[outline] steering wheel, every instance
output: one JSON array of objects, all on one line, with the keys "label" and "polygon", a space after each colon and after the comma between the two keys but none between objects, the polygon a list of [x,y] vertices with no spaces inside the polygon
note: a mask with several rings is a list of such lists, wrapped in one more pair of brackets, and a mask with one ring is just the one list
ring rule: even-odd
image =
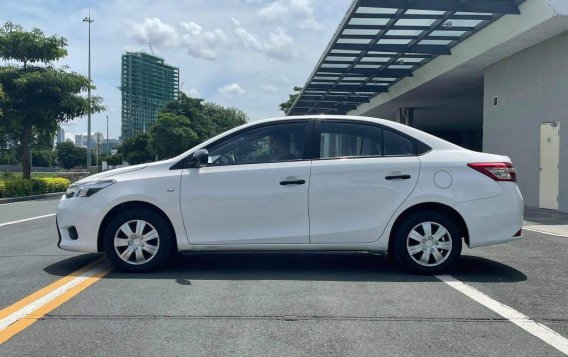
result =
[{"label": "steering wheel", "polygon": [[226,154],[222,154],[211,164],[214,166],[221,166],[234,164],[234,159],[230,156]]}]

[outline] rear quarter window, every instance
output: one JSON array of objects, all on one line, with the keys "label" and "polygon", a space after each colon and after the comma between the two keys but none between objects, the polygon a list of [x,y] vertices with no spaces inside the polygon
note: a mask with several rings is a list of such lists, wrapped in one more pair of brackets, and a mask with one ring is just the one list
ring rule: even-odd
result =
[{"label": "rear quarter window", "polygon": [[384,148],[384,156],[410,156],[414,155],[414,141],[411,139],[396,133],[389,130],[384,130],[383,136]]}]

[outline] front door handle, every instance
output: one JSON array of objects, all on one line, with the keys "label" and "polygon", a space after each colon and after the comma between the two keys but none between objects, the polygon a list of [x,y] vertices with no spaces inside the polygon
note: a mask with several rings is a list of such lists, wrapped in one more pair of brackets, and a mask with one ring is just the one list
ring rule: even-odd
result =
[{"label": "front door handle", "polygon": [[388,180],[393,180],[400,179],[404,180],[412,178],[411,177],[411,175],[406,174],[404,175],[398,175],[386,176],[385,179]]},{"label": "front door handle", "polygon": [[305,180],[285,180],[280,182],[280,185],[300,185],[305,184]]}]

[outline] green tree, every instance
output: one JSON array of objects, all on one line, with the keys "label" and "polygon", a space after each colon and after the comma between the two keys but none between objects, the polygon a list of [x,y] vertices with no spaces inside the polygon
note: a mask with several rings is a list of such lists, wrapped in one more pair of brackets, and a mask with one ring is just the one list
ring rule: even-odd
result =
[{"label": "green tree", "polygon": [[114,154],[116,155],[109,156],[107,160],[108,165],[114,166],[121,165],[123,162],[123,158],[121,154]]},{"label": "green tree", "polygon": [[[0,100],[2,100],[4,96],[3,89],[2,91],[2,87],[0,84]],[[2,116],[2,111],[0,108],[0,119]]]},{"label": "green tree", "polygon": [[281,111],[283,111],[286,115],[290,109],[302,90],[302,87],[297,86],[293,86],[293,93],[290,94],[288,100],[284,102],[279,105]]},{"label": "green tree", "polygon": [[104,154],[99,157],[99,162],[106,161],[109,166],[113,166],[120,165],[123,163],[123,159],[122,155],[118,154],[113,155],[111,154]]},{"label": "green tree", "polygon": [[198,140],[210,137],[213,130],[213,126],[210,120],[205,116],[203,103],[205,99],[197,98],[192,98],[183,93],[180,93],[179,98],[166,104],[166,106],[162,109],[161,113],[169,113],[188,118],[191,122],[192,129],[197,136]]},{"label": "green tree", "polygon": [[125,140],[122,145],[118,149],[118,153],[122,155],[125,161],[132,165],[150,162],[154,160],[154,154],[150,151],[149,146],[149,133],[141,133],[136,135]]},{"label": "green tree", "polygon": [[[0,108],[3,112],[4,131],[21,149],[21,162],[24,178],[30,178],[29,149],[37,138],[48,133],[53,137],[59,124],[87,114],[89,107],[89,101],[80,95],[90,87],[95,88],[84,76],[69,71],[67,67],[59,68],[53,67],[52,63],[67,55],[67,40],[59,36],[45,36],[41,30],[36,28],[26,32],[21,26],[7,22],[0,30],[0,58],[19,64],[0,66],[0,84],[3,88],[4,96],[0,101]],[[93,97],[90,110],[95,113],[104,109],[100,97]]]},{"label": "green tree", "polygon": [[[188,118],[191,123],[191,128],[197,136],[195,144],[202,142],[212,137],[239,125],[241,125],[247,122],[247,117],[245,113],[239,109],[226,107],[214,103],[206,102],[202,99],[189,97],[181,92],[178,100],[170,102],[162,109],[161,114],[169,113]],[[190,145],[186,150],[191,147]]]},{"label": "green tree", "polygon": [[56,157],[56,153],[52,150],[32,150],[32,165],[34,166],[45,167],[53,167],[55,164]]},{"label": "green tree", "polygon": [[87,156],[87,149],[85,148],[76,147],[72,142],[65,142],[57,144],[56,148],[57,156],[57,160],[60,166],[66,169],[71,169],[84,166],[86,162]]},{"label": "green tree", "polygon": [[201,138],[200,142],[204,141],[225,131],[246,123],[248,119],[246,113],[239,109],[230,107],[226,107],[210,102],[205,102],[203,105],[204,115],[210,122],[210,132],[208,136]]},{"label": "green tree", "polygon": [[0,148],[0,165],[18,165],[19,163],[19,158],[18,160],[19,155],[14,147],[9,147],[7,148]]},{"label": "green tree", "polygon": [[171,113],[160,113],[157,120],[151,127],[149,131],[149,147],[160,159],[170,158],[178,155],[190,148],[198,144],[198,139],[197,134],[193,131],[190,119],[182,115],[178,115]]}]

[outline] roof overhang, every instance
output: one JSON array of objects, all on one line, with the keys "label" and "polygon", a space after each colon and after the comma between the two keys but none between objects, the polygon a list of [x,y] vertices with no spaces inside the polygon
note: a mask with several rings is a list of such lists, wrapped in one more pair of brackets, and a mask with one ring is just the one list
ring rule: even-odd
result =
[{"label": "roof overhang", "polygon": [[[456,55],[456,47],[463,46],[477,36],[476,34],[495,22],[501,22],[507,18],[521,17],[519,6],[526,0],[355,0],[349,9],[297,99],[289,110],[288,115],[330,113],[343,114],[349,112],[364,113],[363,108],[372,108],[379,97],[389,98],[394,89],[403,83],[423,80],[422,72],[433,63]],[[533,2],[556,1],[552,0],[528,0],[527,4]]]}]

